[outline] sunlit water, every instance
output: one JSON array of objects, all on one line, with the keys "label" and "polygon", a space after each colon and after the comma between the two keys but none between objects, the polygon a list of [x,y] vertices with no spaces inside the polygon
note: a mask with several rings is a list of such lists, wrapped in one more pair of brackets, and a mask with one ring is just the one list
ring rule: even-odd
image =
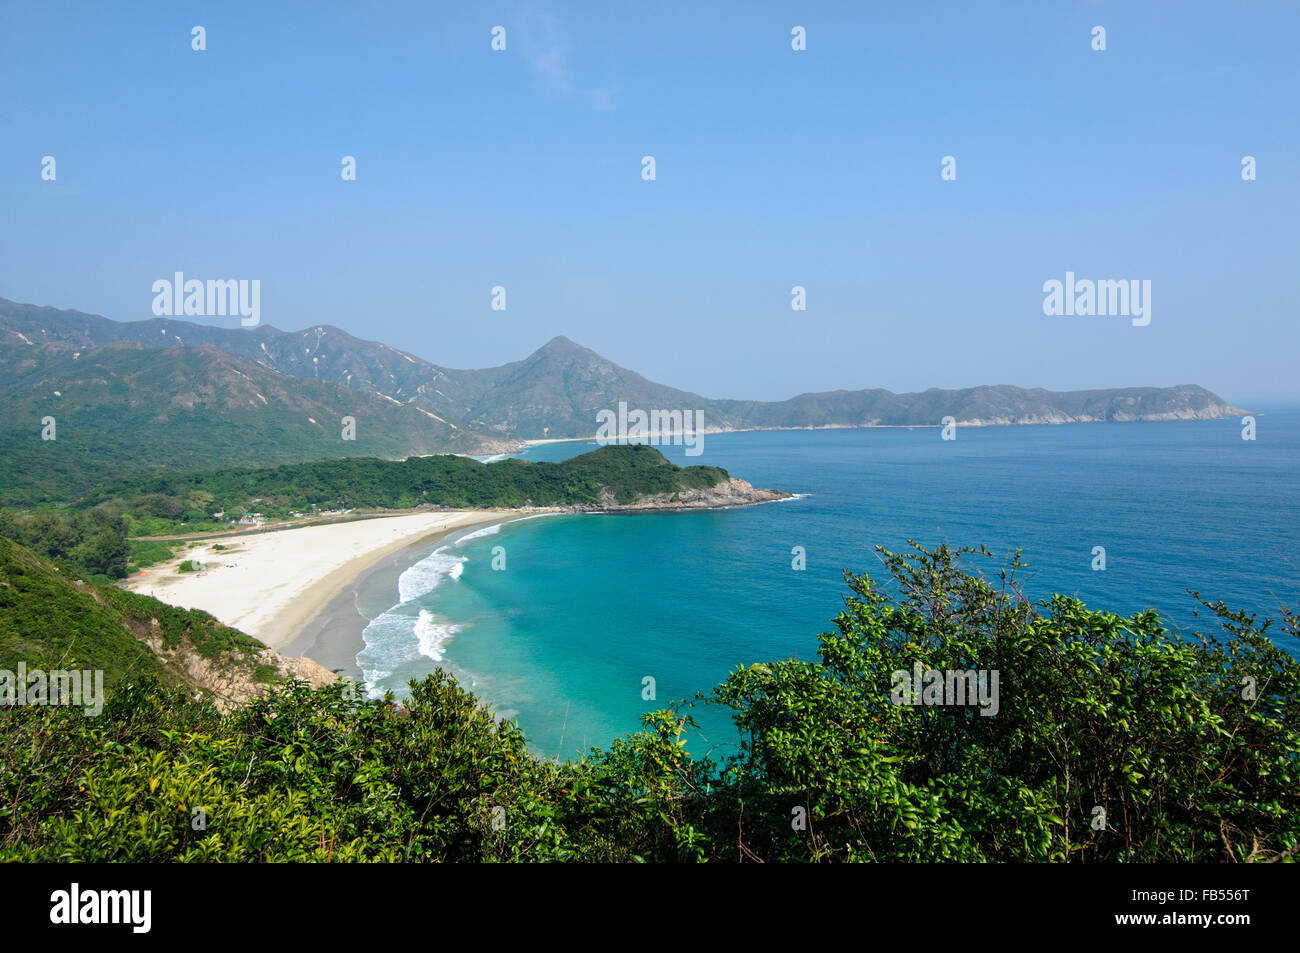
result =
[{"label": "sunlit water", "polygon": [[[1299,601],[1300,412],[1278,412],[1258,417],[1258,440],[1242,441],[1240,421],[966,428],[948,442],[933,428],[738,433],[704,437],[704,455],[687,458],[680,448],[661,448],[675,463],[718,465],[755,484],[802,494],[796,500],[731,510],[627,516],[554,516],[504,524],[414,555],[390,609],[370,622],[358,661],[373,691],[403,691],[408,679],[445,666],[501,714],[517,718],[538,753],[569,758],[638,728],[642,713],[711,688],[738,665],[792,656],[814,658],[818,633],[829,630],[845,593],[841,570],[879,571],[874,546],[901,548],[910,537],[926,544],[985,545],[1003,555],[1019,547],[1032,568],[1025,578],[1027,595],[1076,594],[1092,606],[1129,613],[1154,606],[1176,627],[1197,626],[1190,589],[1276,618],[1278,604]],[[692,754],[733,739],[724,713],[712,708],[697,714],[705,735],[691,741]],[[579,442],[535,446],[526,458],[558,460],[595,447]],[[1096,546],[1105,547],[1105,571],[1092,569]],[[793,569],[795,546],[806,552],[806,570]]]}]

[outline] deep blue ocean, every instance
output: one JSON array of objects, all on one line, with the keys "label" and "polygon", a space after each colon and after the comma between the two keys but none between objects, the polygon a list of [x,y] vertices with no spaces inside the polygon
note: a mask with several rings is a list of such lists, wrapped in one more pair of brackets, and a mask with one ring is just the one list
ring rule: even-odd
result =
[{"label": "deep blue ocean", "polygon": [[[955,441],[943,441],[937,428],[754,432],[704,436],[702,456],[686,457],[681,447],[660,447],[674,463],[718,465],[755,484],[801,494],[795,500],[730,510],[624,516],[547,516],[491,527],[413,555],[389,610],[370,623],[358,661],[373,691],[403,691],[407,681],[442,665],[504,716],[516,717],[538,754],[571,758],[638,728],[642,713],[709,689],[736,666],[785,657],[814,658],[818,632],[830,631],[846,590],[841,570],[880,572],[874,547],[903,548],[909,538],[924,544],[985,545],[1003,557],[1018,547],[1031,568],[1022,578],[1031,599],[1067,592],[1095,607],[1127,613],[1156,607],[1173,628],[1198,627],[1189,590],[1276,618],[1279,604],[1300,604],[1300,411],[1258,414],[1256,440],[1243,441],[1240,421],[961,428]],[[726,715],[713,708],[695,713],[704,733],[689,745],[696,755],[733,739]],[[559,460],[594,448],[594,441],[533,446],[525,458]],[[805,548],[806,570],[792,569],[794,547]],[[1095,546],[1105,547],[1105,571],[1093,570]],[[655,699],[645,699],[647,676],[654,679]]]}]

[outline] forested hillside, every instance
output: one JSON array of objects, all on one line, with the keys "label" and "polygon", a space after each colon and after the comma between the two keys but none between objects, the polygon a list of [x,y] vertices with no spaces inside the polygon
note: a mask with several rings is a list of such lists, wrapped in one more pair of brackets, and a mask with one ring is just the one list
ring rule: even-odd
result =
[{"label": "forested hillside", "polygon": [[[463,440],[453,427],[416,408],[399,405],[383,397],[330,384],[294,379],[212,347],[153,349],[131,344],[83,350],[66,347],[0,347],[0,398],[7,410],[0,422],[0,505],[69,500],[111,480],[151,472],[236,465],[257,465],[369,455],[393,457],[458,449]],[[354,421],[353,439],[343,439],[346,417]],[[473,437],[468,448],[480,449],[483,441]]]},{"label": "forested hillside", "polygon": [[[631,408],[702,412],[702,427],[722,430],[878,426],[938,426],[945,416],[964,423],[1007,424],[1199,419],[1216,419],[1243,412],[1201,386],[1135,387],[1065,392],[1006,385],[993,385],[898,394],[879,388],[826,390],[775,401],[714,398],[656,382],[560,335],[551,339],[523,358],[495,367],[470,370],[448,368],[378,342],[361,340],[333,326],[319,325],[294,332],[263,325],[252,328],[224,328],[165,318],[122,323],[91,315],[0,300],[0,347],[21,351],[56,342],[90,348],[123,341],[153,348],[218,348],[280,374],[383,396],[398,405],[421,409],[456,429],[459,449],[488,446],[494,441],[593,436],[599,412],[626,404]],[[391,455],[403,456],[419,451],[408,449]]]},{"label": "forested hillside", "polygon": [[256,640],[221,623],[205,612],[170,606],[148,596],[86,581],[76,572],[57,565],[0,536],[0,670],[15,671],[21,662],[29,668],[101,670],[108,689],[149,677],[162,683],[210,693],[212,685],[197,675],[191,661],[203,660],[198,669],[214,673],[222,683],[279,680],[275,657]]},{"label": "forested hillside", "polygon": [[644,498],[689,494],[728,483],[727,471],[714,467],[678,467],[649,445],[607,446],[559,463],[511,459],[487,463],[452,455],[415,457],[402,461],[356,458],[255,469],[238,468],[163,474],[89,490],[70,505],[30,510],[0,509],[0,535],[24,544],[36,552],[89,577],[118,578],[125,576],[134,551],[128,537],[230,529],[230,522],[252,509],[273,520],[327,511],[362,509],[404,510],[419,506],[454,508],[508,508],[555,506],[633,505]]}]

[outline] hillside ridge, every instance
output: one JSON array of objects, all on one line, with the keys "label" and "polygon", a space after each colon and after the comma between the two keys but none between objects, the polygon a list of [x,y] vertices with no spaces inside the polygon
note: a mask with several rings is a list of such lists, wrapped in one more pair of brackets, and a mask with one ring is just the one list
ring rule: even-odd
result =
[{"label": "hillside ridge", "polygon": [[280,375],[367,393],[420,412],[445,432],[435,435],[444,450],[485,453],[517,448],[529,440],[591,438],[597,431],[597,413],[625,403],[632,408],[690,410],[702,415],[702,432],[772,429],[850,428],[884,426],[939,426],[946,416],[968,426],[1219,419],[1246,413],[1198,384],[1061,391],[1004,384],[897,394],[882,388],[807,392],[779,401],[715,399],[654,382],[559,334],[523,358],[495,367],[468,370],[445,367],[379,342],[362,340],[332,325],[314,325],[299,331],[282,331],[266,323],[253,328],[221,328],[169,318],[120,323],[98,315],[20,304],[0,298],[0,350],[14,355],[45,344],[94,348],[125,342],[153,348],[217,348]]}]

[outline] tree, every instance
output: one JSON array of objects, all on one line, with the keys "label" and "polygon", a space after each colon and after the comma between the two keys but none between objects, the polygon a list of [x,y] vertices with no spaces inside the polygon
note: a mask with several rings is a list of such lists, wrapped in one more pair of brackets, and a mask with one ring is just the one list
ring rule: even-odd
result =
[{"label": "tree", "polygon": [[[788,661],[736,670],[716,692],[714,700],[733,709],[745,743],[728,768],[732,820],[752,819],[742,839],[743,849],[768,858],[1158,861],[1256,860],[1292,855],[1300,844],[1300,665],[1265,636],[1270,625],[1217,604],[1209,606],[1222,633],[1183,639],[1165,629],[1154,611],[1125,618],[1059,595],[1033,607],[1016,588],[1019,554],[991,582],[959,564],[984,550],[921,550],[908,555],[880,550],[895,596],[862,575],[844,576],[852,592],[832,634],[822,635],[818,663]],[[957,704],[945,693],[899,702],[899,694],[927,674],[984,674],[986,687],[998,676],[992,704]],[[808,813],[804,832],[770,822],[798,806]],[[1299,636],[1296,616],[1285,610],[1285,640]]]}]

